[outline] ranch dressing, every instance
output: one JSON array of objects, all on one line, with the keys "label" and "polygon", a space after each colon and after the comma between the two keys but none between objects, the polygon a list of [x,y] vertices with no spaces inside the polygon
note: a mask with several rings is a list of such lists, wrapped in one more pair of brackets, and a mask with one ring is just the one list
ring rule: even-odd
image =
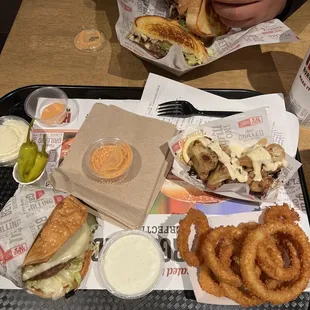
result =
[{"label": "ranch dressing", "polygon": [[145,236],[137,234],[133,234],[123,236],[111,244],[101,262],[101,268],[107,282],[114,291],[121,294],[130,296],[142,294],[150,290],[156,283],[162,271],[161,268],[162,259],[159,248],[152,240]]},{"label": "ranch dressing", "polygon": [[263,164],[263,169],[266,171],[276,171],[278,168],[282,163],[283,162],[273,162],[270,154],[262,145],[256,144],[248,150],[244,152],[252,161],[254,173],[254,181],[261,181],[262,179],[261,170]]},{"label": "ranch dressing", "polygon": [[218,141],[212,141],[208,146],[210,149],[216,153],[218,157],[220,162],[224,164],[228,170],[229,173],[232,180],[238,179],[237,180],[242,183],[247,182],[248,178],[248,174],[247,173],[239,164],[236,151],[233,149],[231,149],[232,152],[231,157],[223,151],[221,147],[220,146]]},{"label": "ranch dressing", "polygon": [[12,160],[18,156],[20,145],[25,142],[28,129],[28,125],[24,122],[19,120],[9,119],[5,121],[0,125],[0,162],[4,162]]}]

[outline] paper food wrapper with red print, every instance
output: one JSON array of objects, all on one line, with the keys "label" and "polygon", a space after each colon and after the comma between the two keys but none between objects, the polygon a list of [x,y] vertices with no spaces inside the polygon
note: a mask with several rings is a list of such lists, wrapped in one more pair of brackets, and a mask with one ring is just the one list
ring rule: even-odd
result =
[{"label": "paper food wrapper with red print", "polygon": [[[215,190],[211,190],[206,187],[198,177],[189,174],[190,167],[184,161],[182,157],[182,147],[187,138],[196,134],[205,135],[213,140],[217,140],[221,144],[230,145],[234,145],[242,147],[249,147],[257,143],[261,138],[267,138],[267,144],[276,143],[272,137],[268,119],[267,113],[265,108],[259,108],[214,121],[209,122],[204,125],[193,127],[189,127],[169,141],[169,147],[175,159],[173,166],[172,173],[178,177],[200,189],[210,192],[229,197],[256,202],[276,202],[278,189],[279,186],[287,183],[302,164],[287,154],[286,155],[287,166],[282,169],[272,187],[264,196],[260,197],[251,194],[249,186],[245,183],[230,183],[224,184]],[[285,151],[285,145],[282,145]]]},{"label": "paper food wrapper with red print", "polygon": [[147,51],[128,39],[128,36],[131,31],[135,18],[146,15],[154,15],[169,18],[170,7],[167,0],[133,0],[129,1],[123,0],[117,0],[119,12],[119,18],[116,25],[116,31],[119,43],[139,57],[152,63],[178,76],[179,76],[196,68],[210,63],[231,53],[244,47],[256,45],[284,42],[298,41],[297,37],[287,26],[277,19],[262,23],[245,30],[239,29],[233,29],[227,34],[216,38],[212,45],[206,48],[209,56],[206,62],[202,65],[190,66],[186,62],[180,47],[174,44],[165,57],[158,59],[150,55]]},{"label": "paper food wrapper with red print", "polygon": [[14,283],[18,287],[23,287],[21,268],[25,258],[39,232],[53,210],[60,201],[68,195],[62,192],[57,192],[52,189],[46,188],[45,189],[28,186],[21,189],[8,201],[0,213],[0,274]]}]

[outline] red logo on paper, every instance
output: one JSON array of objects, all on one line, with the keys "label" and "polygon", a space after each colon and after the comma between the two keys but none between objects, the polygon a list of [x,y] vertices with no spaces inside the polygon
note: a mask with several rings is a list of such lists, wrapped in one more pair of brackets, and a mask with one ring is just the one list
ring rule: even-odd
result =
[{"label": "red logo on paper", "polygon": [[56,205],[64,199],[64,196],[60,195],[55,195],[54,197],[54,201]]},{"label": "red logo on paper", "polygon": [[121,2],[122,5],[125,10],[129,12],[132,12],[132,8],[125,4],[126,3]]},{"label": "red logo on paper", "polygon": [[0,246],[0,262],[1,264],[4,259],[4,255],[5,253],[1,245]]},{"label": "red logo on paper", "polygon": [[11,260],[15,257],[20,255],[27,251],[27,247],[26,243],[23,243],[12,248],[5,252],[4,251],[2,247],[0,245],[0,263],[3,264]]},{"label": "red logo on paper", "polygon": [[172,150],[173,152],[177,152],[178,150],[182,149],[183,143],[184,145],[185,140],[184,139],[179,141],[173,145],[172,146]]},{"label": "red logo on paper", "polygon": [[238,127],[240,128],[254,126],[259,124],[263,122],[263,118],[260,116],[256,116],[258,117],[253,117],[243,120],[239,122],[238,123]]},{"label": "red logo on paper", "polygon": [[40,199],[45,193],[44,190],[39,190],[35,192],[36,198],[36,200]]}]

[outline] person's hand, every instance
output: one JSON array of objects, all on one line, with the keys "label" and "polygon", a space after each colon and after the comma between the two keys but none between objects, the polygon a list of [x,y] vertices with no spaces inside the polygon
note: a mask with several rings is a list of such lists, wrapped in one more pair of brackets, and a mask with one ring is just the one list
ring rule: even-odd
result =
[{"label": "person's hand", "polygon": [[247,28],[262,22],[270,20],[274,18],[283,11],[287,0],[213,0],[213,5],[214,9],[219,16],[222,22],[228,26],[234,28]]}]

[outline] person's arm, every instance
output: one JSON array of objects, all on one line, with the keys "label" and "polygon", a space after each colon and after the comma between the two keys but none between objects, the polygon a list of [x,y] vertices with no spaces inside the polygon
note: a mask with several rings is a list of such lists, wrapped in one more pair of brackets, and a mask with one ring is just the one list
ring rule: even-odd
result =
[{"label": "person's arm", "polygon": [[281,14],[277,16],[277,18],[283,21],[289,17],[292,14],[306,2],[308,0],[287,0],[286,6],[285,7]]}]

